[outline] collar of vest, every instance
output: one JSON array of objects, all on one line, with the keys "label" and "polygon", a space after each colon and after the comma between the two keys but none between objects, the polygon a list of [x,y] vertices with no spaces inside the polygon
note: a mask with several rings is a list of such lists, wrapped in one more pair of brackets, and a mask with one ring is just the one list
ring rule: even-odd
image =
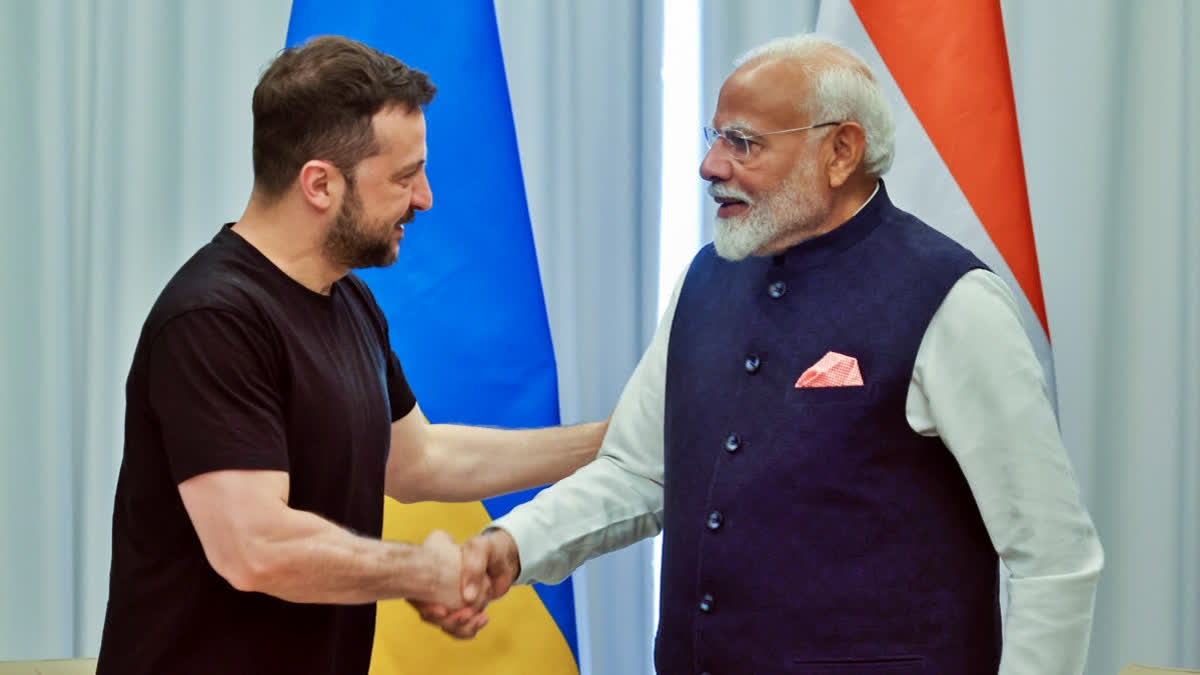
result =
[{"label": "collar of vest", "polygon": [[774,264],[801,268],[821,265],[853,246],[867,236],[886,219],[886,214],[895,209],[887,194],[886,187],[881,179],[877,193],[851,218],[832,230],[816,237],[803,241],[771,257]]}]

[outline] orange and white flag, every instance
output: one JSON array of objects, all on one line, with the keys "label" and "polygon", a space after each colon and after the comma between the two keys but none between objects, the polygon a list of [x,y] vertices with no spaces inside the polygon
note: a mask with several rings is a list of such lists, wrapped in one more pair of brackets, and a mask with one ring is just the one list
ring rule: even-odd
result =
[{"label": "orange and white flag", "polygon": [[1051,402],[1056,400],[1050,342],[1025,177],[1008,55],[999,0],[829,0],[821,3],[815,32],[832,38],[857,52],[874,72],[891,103],[896,124],[895,162],[885,178],[890,196],[896,204],[969,248],[1009,284],[1017,298],[1025,326],[1045,371]]}]

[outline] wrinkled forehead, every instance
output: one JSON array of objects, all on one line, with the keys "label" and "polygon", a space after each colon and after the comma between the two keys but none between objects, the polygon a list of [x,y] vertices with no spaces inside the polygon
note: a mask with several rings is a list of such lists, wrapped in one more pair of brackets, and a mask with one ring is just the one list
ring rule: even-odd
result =
[{"label": "wrinkled forehead", "polygon": [[758,132],[800,126],[809,123],[804,112],[804,105],[808,92],[808,77],[799,63],[780,59],[764,58],[746,63],[733,72],[722,85],[712,120],[713,126],[720,129],[735,128],[743,131]]}]

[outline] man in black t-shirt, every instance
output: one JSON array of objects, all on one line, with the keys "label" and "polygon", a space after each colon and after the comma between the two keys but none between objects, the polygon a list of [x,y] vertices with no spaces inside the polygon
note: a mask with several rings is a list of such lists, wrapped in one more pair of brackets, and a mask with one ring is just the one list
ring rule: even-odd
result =
[{"label": "man in black t-shirt", "polygon": [[[367,287],[349,270],[394,263],[405,223],[433,204],[425,172],[424,112],[435,91],[427,76],[359,43],[329,36],[283,52],[263,75],[253,95],[255,188],[242,219],[224,227],[180,269],[164,289],[144,324],[127,381],[126,437],[114,509],[110,589],[98,673],[367,673],[373,636],[375,600],[399,597],[451,607],[483,607],[489,588],[461,584],[463,568],[481,570],[486,561],[463,555],[445,533],[434,533],[421,545],[380,541],[384,494],[406,501],[466,501],[540,485],[563,477],[595,456],[605,424],[524,432],[426,424],[389,343],[387,324]],[[471,635],[486,619],[480,615],[460,627]]]}]

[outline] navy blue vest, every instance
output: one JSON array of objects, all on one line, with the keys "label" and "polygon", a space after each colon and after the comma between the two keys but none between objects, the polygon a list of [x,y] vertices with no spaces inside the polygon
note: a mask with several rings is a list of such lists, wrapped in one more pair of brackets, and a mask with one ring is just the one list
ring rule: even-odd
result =
[{"label": "navy blue vest", "polygon": [[[967,271],[984,266],[970,252],[891,204],[883,188],[861,212],[834,231],[800,244],[778,256],[729,263],[706,246],[691,264],[674,317],[667,361],[665,424],[665,511],[661,614],[655,654],[659,674],[800,673],[811,675],[942,673],[949,675],[996,674],[999,660],[998,560],[968,486],[953,456],[939,439],[914,434],[905,419],[905,403],[920,342],[930,319],[953,284]],[[795,388],[798,377],[829,350],[857,358],[864,382],[862,387]]]}]

